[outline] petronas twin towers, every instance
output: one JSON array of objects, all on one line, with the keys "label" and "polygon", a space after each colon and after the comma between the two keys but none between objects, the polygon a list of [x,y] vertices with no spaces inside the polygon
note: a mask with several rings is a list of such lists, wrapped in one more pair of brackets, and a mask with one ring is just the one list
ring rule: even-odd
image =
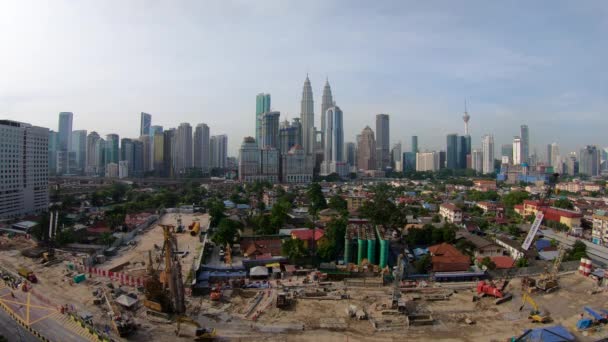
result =
[{"label": "petronas twin towers", "polygon": [[[303,147],[307,155],[313,155],[315,152],[316,133],[314,123],[314,102],[312,89],[308,74],[304,83],[302,94],[301,107],[302,137],[303,135]],[[329,108],[335,106],[330,86],[326,79],[322,97],[321,112],[321,131],[324,137],[326,130],[326,113]],[[322,145],[324,145],[324,138],[322,138]]]}]

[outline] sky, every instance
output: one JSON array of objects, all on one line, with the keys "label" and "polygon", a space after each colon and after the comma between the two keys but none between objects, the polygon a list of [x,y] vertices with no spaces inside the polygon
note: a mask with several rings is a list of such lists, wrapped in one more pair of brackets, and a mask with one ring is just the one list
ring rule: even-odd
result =
[{"label": "sky", "polygon": [[562,152],[574,151],[587,144],[608,145],[608,43],[608,1],[342,1],[322,0],[294,1],[272,0],[248,1],[113,1],[65,0],[43,1],[11,0],[0,2],[0,118],[13,119],[57,130],[59,111],[74,112],[74,128],[127,137],[139,136],[139,112],[152,113],[153,126],[176,127],[182,122],[209,124],[212,134],[229,134],[229,153],[235,156],[244,136],[254,136],[255,96],[261,92],[272,93],[272,109],[281,111],[281,119],[299,117],[302,86],[308,73],[315,98],[315,120],[319,127],[321,96],[326,77],[330,82],[335,100],[344,113],[345,141],[353,141],[367,124],[375,130],[375,114],[389,113],[391,142],[403,141],[404,150],[410,148],[410,135],[418,135],[421,150],[445,149],[447,133],[464,133],[462,115],[467,99],[473,148],[481,148],[481,135],[494,134],[497,154],[502,143],[510,143],[523,123],[529,126],[532,145],[542,157],[548,143],[557,142]]}]

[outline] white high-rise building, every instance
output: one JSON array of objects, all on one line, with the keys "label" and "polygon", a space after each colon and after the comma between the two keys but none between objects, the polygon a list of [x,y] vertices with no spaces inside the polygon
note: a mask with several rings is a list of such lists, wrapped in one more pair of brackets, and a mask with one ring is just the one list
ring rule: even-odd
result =
[{"label": "white high-rise building", "polygon": [[514,165],[518,165],[522,164],[522,156],[521,151],[522,153],[521,146],[521,141],[520,137],[516,136],[515,136],[513,140],[513,163]]},{"label": "white high-rise building", "polygon": [[87,135],[86,150],[86,171],[85,171],[87,175],[98,175],[101,173],[100,166],[101,160],[101,156],[103,153],[103,148],[101,148],[99,143],[100,137],[98,133],[93,131]]},{"label": "white high-rise building", "polygon": [[440,154],[437,152],[420,152],[416,154],[416,171],[435,171],[439,170],[440,166]]},{"label": "white high-rise building", "polygon": [[304,149],[307,155],[312,155],[315,151],[315,139],[314,116],[314,103],[312,89],[310,81],[307,75],[303,88],[302,95],[300,116],[302,125],[302,140]]},{"label": "white high-rise building", "polygon": [[550,160],[550,165],[554,167],[554,172],[562,173],[561,170],[561,165],[562,163],[560,155],[559,148],[558,144],[554,142],[550,145],[551,149]]},{"label": "white high-rise building", "polygon": [[0,214],[0,218],[10,218],[32,213],[39,213],[48,209],[49,196],[48,192],[49,158],[48,149],[49,129],[9,120],[0,120],[0,169]]},{"label": "white high-rise building", "polygon": [[343,113],[337,105],[328,109],[325,114],[324,149],[324,159],[322,163],[321,170],[321,175],[328,175],[332,173],[338,173],[339,166],[343,161],[343,148],[344,144],[343,121]]},{"label": "white high-rise building", "polygon": [[122,179],[125,178],[129,177],[129,162],[126,160],[120,160],[118,164],[118,178]]},{"label": "white high-rise building", "polygon": [[471,153],[471,161],[472,169],[479,173],[483,173],[483,150],[473,149]]},{"label": "white high-rise building", "polygon": [[203,123],[197,125],[195,131],[193,141],[193,161],[194,167],[201,169],[203,173],[208,173],[210,168],[210,130],[208,125]]},{"label": "white high-rise building", "polygon": [[494,165],[494,154],[495,152],[493,135],[484,135],[482,138],[482,142],[483,164],[483,174],[487,174],[495,172]]},{"label": "white high-rise building", "polygon": [[261,157],[258,145],[253,137],[245,137],[239,151],[239,159],[238,164],[239,180],[243,182],[254,182],[258,180],[260,175]]},{"label": "white high-rise building", "polygon": [[312,156],[306,155],[301,145],[294,145],[287,154],[282,155],[282,183],[310,183],[313,178],[313,173]]}]

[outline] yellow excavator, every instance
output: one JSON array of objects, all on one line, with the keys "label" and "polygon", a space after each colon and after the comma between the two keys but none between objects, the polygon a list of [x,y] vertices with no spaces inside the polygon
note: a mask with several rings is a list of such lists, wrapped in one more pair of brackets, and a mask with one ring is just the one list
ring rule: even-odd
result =
[{"label": "yellow excavator", "polygon": [[176,320],[177,325],[175,333],[179,338],[181,331],[181,324],[188,324],[196,328],[194,341],[212,341],[216,338],[217,333],[215,329],[208,329],[202,328],[198,322],[189,317],[183,316],[179,316]]},{"label": "yellow excavator", "polygon": [[538,306],[528,293],[523,292],[522,297],[523,302],[518,311],[522,311],[525,306],[526,302],[532,307],[532,309],[529,314],[528,318],[531,322],[536,323],[548,323],[552,320],[548,312],[541,312]]}]

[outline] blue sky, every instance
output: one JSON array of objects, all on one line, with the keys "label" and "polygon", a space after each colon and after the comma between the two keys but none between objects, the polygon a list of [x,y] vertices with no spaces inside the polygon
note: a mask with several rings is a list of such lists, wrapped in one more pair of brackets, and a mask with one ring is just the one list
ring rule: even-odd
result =
[{"label": "blue sky", "polygon": [[558,142],[562,151],[577,150],[582,144],[608,145],[608,68],[608,1],[377,1],[54,1],[5,1],[0,4],[0,116],[57,129],[58,111],[75,112],[74,129],[84,129],[130,137],[138,135],[139,111],[153,113],[153,123],[175,128],[180,122],[207,123],[213,134],[228,133],[230,153],[235,154],[244,136],[253,135],[256,93],[271,92],[273,109],[281,111],[282,118],[298,116],[303,80],[309,72],[315,96],[315,114],[318,122],[323,83],[328,76],[336,101],[345,115],[345,141],[351,141],[367,124],[374,128],[375,113],[391,114],[391,142],[403,141],[408,148],[410,135],[417,134],[421,149],[444,149],[446,133],[463,132],[462,114],[464,98],[468,99],[474,148],[480,146],[481,134],[494,134],[497,146],[511,141],[522,123],[529,125],[532,143],[542,155],[548,142]]}]

